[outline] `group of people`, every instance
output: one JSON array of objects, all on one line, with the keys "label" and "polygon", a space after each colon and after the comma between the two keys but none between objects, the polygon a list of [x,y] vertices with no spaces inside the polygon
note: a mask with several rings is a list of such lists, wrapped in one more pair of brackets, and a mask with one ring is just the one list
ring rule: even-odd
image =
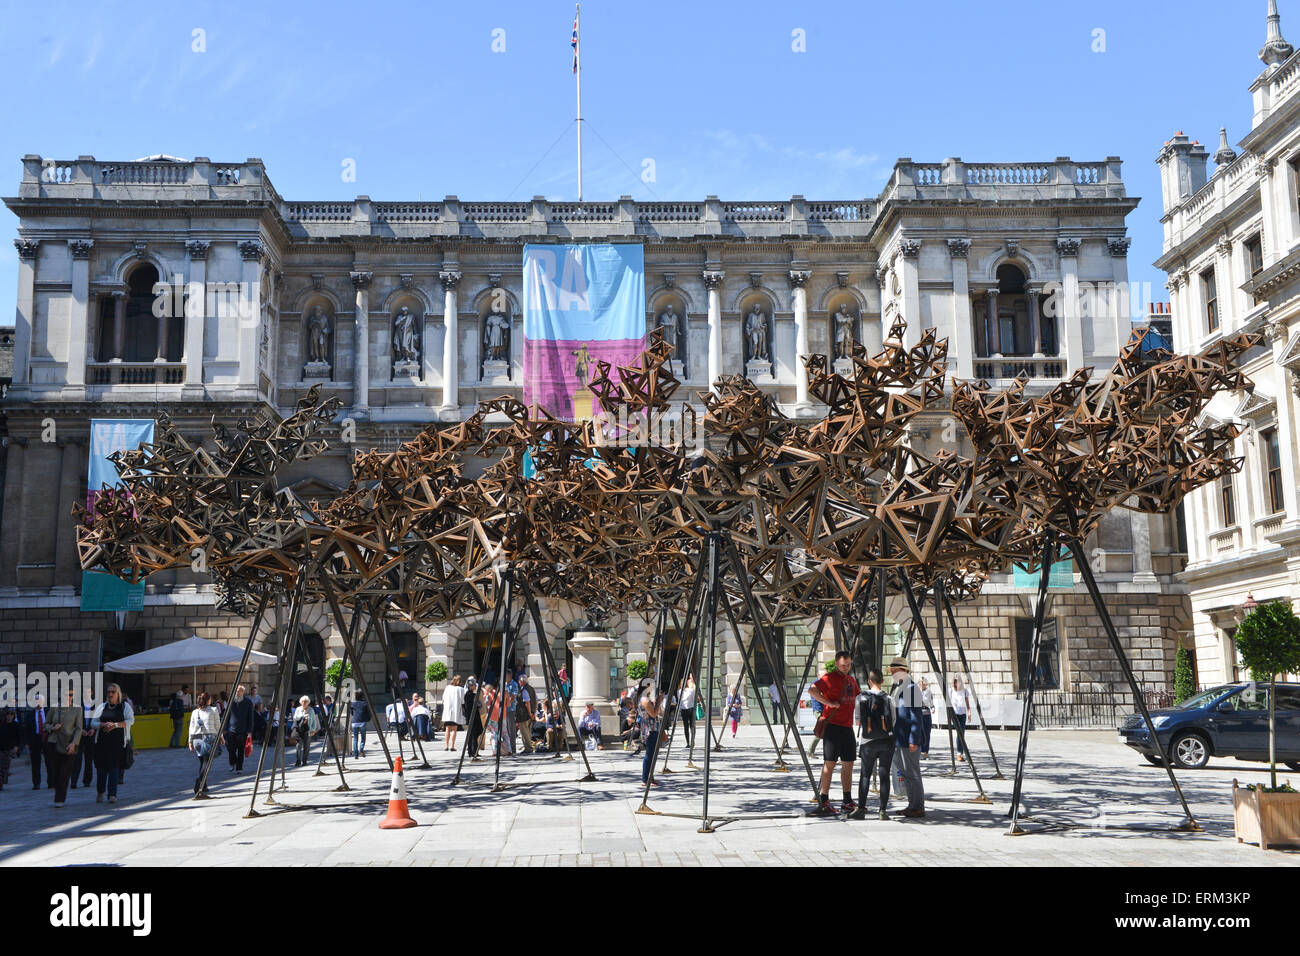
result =
[{"label": "group of people", "polygon": [[32,706],[19,713],[7,707],[0,714],[0,790],[8,784],[13,761],[25,750],[29,757],[33,790],[41,790],[43,770],[46,789],[54,789],[53,806],[58,809],[66,805],[69,790],[78,788],[78,779],[86,790],[94,779],[97,802],[117,803],[119,785],[133,758],[130,729],[135,720],[132,705],[117,684],[108,684],[103,702],[95,702],[89,692],[82,703],[77,703],[75,691],[68,691],[62,706],[46,706],[42,697],[37,695]]},{"label": "group of people", "polygon": [[[832,816],[841,813],[852,820],[866,819],[870,780],[878,773],[879,819],[887,819],[892,782],[902,787],[908,800],[900,815],[906,818],[925,817],[925,797],[920,760],[928,756],[934,706],[933,695],[923,679],[919,685],[912,679],[908,660],[898,656],[888,666],[892,687],[886,694],[880,669],[872,668],[868,674],[868,686],[864,691],[852,675],[852,656],[845,650],[835,656],[834,668],[811,686],[810,695],[821,708],[818,726],[823,745],[823,761],[818,804],[809,815]],[[957,732],[957,743],[964,761],[966,752],[965,731],[972,698],[958,677],[953,683],[948,703]],[[837,763],[840,768],[843,800],[838,809],[831,803],[830,788]],[[854,765],[860,757],[861,769],[854,801]]]}]

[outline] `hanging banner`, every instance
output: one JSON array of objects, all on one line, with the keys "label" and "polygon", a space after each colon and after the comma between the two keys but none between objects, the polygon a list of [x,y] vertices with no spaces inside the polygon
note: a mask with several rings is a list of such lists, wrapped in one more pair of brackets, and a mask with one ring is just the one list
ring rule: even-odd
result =
[{"label": "hanging banner", "polygon": [[594,398],[588,387],[601,359],[614,366],[634,363],[644,348],[646,323],[643,246],[636,244],[526,245],[523,250],[523,399],[526,404],[538,404],[558,418],[573,421],[592,418]]},{"label": "hanging banner", "polygon": [[[92,521],[94,503],[106,486],[111,489],[121,486],[117,470],[107,457],[119,451],[137,449],[141,444],[154,442],[155,420],[120,420],[92,419],[90,426],[87,502],[87,522]],[[106,573],[82,571],[81,611],[117,611],[140,610],[143,606],[145,583],[131,584]]]},{"label": "hanging banner", "polygon": [[[1072,590],[1074,585],[1073,576],[1074,572],[1073,561],[1070,557],[1053,563],[1048,580],[1048,590]],[[1040,584],[1041,571],[1029,572],[1017,563],[1013,570],[1013,586],[1018,591],[1026,591],[1037,592]]]}]

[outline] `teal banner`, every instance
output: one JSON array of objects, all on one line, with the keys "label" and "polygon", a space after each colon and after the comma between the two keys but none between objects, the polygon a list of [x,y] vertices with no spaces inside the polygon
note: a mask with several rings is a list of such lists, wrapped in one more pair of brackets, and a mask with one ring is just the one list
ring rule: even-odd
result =
[{"label": "teal banner", "polygon": [[[1049,590],[1073,590],[1073,559],[1068,559],[1055,562],[1050,570],[1048,586]],[[1013,583],[1016,590],[1021,591],[1037,591],[1040,583],[1041,571],[1030,573],[1019,565],[1015,565],[1013,572]]]},{"label": "teal banner", "polygon": [[145,585],[143,581],[135,586],[108,573],[87,571],[83,573],[80,610],[84,612],[95,611],[105,611],[109,612],[142,610],[144,606]]}]

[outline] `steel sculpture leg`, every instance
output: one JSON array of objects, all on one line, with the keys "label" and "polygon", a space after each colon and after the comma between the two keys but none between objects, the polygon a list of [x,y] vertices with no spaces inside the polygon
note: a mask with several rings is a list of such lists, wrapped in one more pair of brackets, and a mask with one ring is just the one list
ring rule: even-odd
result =
[{"label": "steel sculpture leg", "polygon": [[[272,698],[273,705],[278,704],[282,722],[287,719],[284,709],[284,698],[286,698],[290,679],[289,667],[292,662],[298,621],[297,611],[301,604],[297,599],[305,585],[305,577],[301,577],[296,587],[289,617],[289,630],[281,635],[279,654],[281,661]],[[248,812],[244,815],[247,819],[262,816],[254,808],[262,772],[271,740],[271,736],[275,728],[273,723],[274,711],[268,721],[262,748],[259,754],[258,764]],[[282,744],[284,734],[281,726],[279,736]],[[274,804],[273,796],[268,792],[268,799]],[[275,765],[273,756],[272,769]]]},{"label": "steel sculpture leg", "polygon": [[936,576],[933,584],[934,596],[934,611],[936,630],[936,636],[939,646],[940,676],[941,680],[940,695],[945,703],[945,711],[948,715],[948,734],[950,749],[950,777],[957,774],[954,738],[954,720],[947,704],[948,685],[946,647],[944,636],[944,623],[942,611],[942,599],[943,581],[942,576]]},{"label": "steel sculpture leg", "polygon": [[[970,670],[950,600],[945,592],[942,596],[947,619],[953,634],[954,641],[976,712],[995,770],[994,779],[1001,780],[1005,778],[999,767],[996,751],[992,744],[987,725],[984,719],[980,702]],[[967,752],[969,757],[969,748],[967,744]]]},{"label": "steel sculpture leg", "polygon": [[[796,688],[796,700],[801,699],[802,691],[808,682],[812,665],[817,658],[823,630],[830,613],[827,609],[823,609],[821,613],[818,626],[802,673],[802,677]],[[796,707],[796,725],[787,725],[780,750],[783,754],[786,749],[790,732],[798,733]]]},{"label": "steel sculpture leg", "polygon": [[[466,731],[455,776],[451,782],[452,785],[459,785],[461,778],[461,774],[472,736],[471,732],[478,712],[479,697],[481,692],[479,677],[481,666],[484,662],[478,659],[476,642],[471,639],[471,675],[475,677],[474,696],[468,699],[466,707]],[[484,657],[487,658],[491,651],[491,644],[494,640],[501,609],[500,599],[494,600],[493,613],[489,631],[489,646],[485,648]]]},{"label": "steel sculpture leg", "polygon": [[413,761],[418,748],[421,764],[418,769],[433,769],[428,761],[421,742],[415,732],[415,728],[409,705],[400,682],[400,670],[389,639],[387,623],[378,600],[371,604],[371,619],[376,622],[376,630],[391,684],[397,691],[401,706],[407,717],[407,725],[411,736],[412,756]]},{"label": "steel sculpture leg", "polygon": [[[712,722],[712,692],[716,652],[716,632],[719,579],[719,558],[720,534],[714,529],[707,538],[708,597],[705,603],[707,618],[705,625],[708,631],[707,650],[708,657],[707,662],[708,678],[706,688],[706,720],[710,726]],[[711,833],[715,831],[708,813],[708,805],[711,776],[711,757],[712,747],[706,746],[704,757],[703,794],[700,833]]]},{"label": "steel sculpture leg", "polygon": [[[789,767],[785,764],[763,701],[763,689],[759,688],[750,660],[750,656],[757,642],[757,637],[751,639],[749,648],[744,648],[744,643],[734,611],[729,601],[723,601],[729,625],[738,642],[744,649],[742,653],[742,670],[756,690],[756,699],[773,747],[777,757],[777,763],[772,767],[773,772],[789,773]],[[756,622],[754,626],[756,632],[759,626]],[[774,709],[773,717],[777,716]]]},{"label": "steel sculpture leg", "polygon": [[1108,611],[1098,588],[1085,552],[1077,538],[1069,538],[1066,543],[1074,556],[1121,669],[1132,692],[1151,739],[1156,745],[1164,766],[1185,813],[1185,820],[1175,830],[1193,832],[1202,830],[1191,811],[1176,777],[1167,753],[1159,745],[1159,740],[1142,691],[1132,670]]},{"label": "steel sculpture leg", "polygon": [[[263,619],[271,597],[271,589],[269,585],[263,592],[253,619],[247,642],[231,688],[230,700],[234,699],[235,690],[243,680],[251,654],[253,642]],[[216,739],[213,745],[212,751],[203,768],[199,786],[193,799],[211,799],[206,793],[207,780],[214,760],[217,744],[224,738],[224,734],[229,722],[230,708],[223,712]],[[197,695],[197,686],[194,691]]]},{"label": "steel sculpture leg", "polygon": [[[502,574],[502,589],[504,593],[504,621],[506,630],[503,635],[497,691],[493,704],[498,712],[497,738],[494,747],[494,782],[491,792],[497,792],[504,789],[500,782],[500,765],[506,725],[506,686],[507,682],[506,665],[509,650],[513,643],[511,624],[513,593],[513,570],[507,569]],[[489,710],[489,721],[492,714]]]},{"label": "steel sculpture leg", "polygon": [[[323,768],[328,756],[334,754],[336,750],[332,744],[333,733],[329,732],[326,737],[332,741],[328,751],[323,750],[314,776],[319,777],[325,775]],[[341,676],[347,673],[348,659],[346,649],[340,665],[340,681],[346,680]],[[341,705],[342,701],[342,684],[335,686],[336,706]],[[340,773],[344,772],[345,768],[346,748],[345,744],[344,753],[339,761]],[[345,714],[344,727],[350,730],[350,719]],[[332,719],[337,721],[337,716]]]},{"label": "steel sculpture leg", "polygon": [[1026,684],[1026,702],[1018,745],[1011,806],[1008,815],[1011,819],[1008,835],[1020,835],[1025,833],[1019,825],[1019,812],[1029,731],[1032,718],[1032,707],[1041,650],[1043,626],[1051,567],[1057,556],[1057,545],[1054,535],[1048,531],[1045,536],[1037,604],[1035,608],[1033,637],[1031,650],[1028,680]]}]

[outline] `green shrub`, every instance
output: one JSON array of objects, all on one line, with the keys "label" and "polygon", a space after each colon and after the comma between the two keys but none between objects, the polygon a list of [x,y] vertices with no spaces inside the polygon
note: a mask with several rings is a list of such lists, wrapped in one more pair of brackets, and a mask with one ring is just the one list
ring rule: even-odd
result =
[{"label": "green shrub", "polygon": [[1267,681],[1270,687],[1269,704],[1269,745],[1271,780],[1271,788],[1277,790],[1276,751],[1275,681],[1278,674],[1300,672],[1300,622],[1289,601],[1278,600],[1257,606],[1243,621],[1235,633],[1235,639],[1242,661],[1256,681]]},{"label": "green shrub", "polygon": [[343,682],[352,677],[352,667],[350,663],[345,668],[342,659],[335,659],[327,666],[325,675],[327,685],[333,687],[336,691],[341,688]]},{"label": "green shrub", "polygon": [[1192,663],[1192,652],[1187,647],[1179,646],[1176,653],[1174,676],[1174,703],[1180,703],[1195,695],[1194,669]]},{"label": "green shrub", "polygon": [[627,673],[629,680],[638,681],[649,675],[650,668],[648,662],[643,660],[633,660],[627,664]]},{"label": "green shrub", "polygon": [[446,663],[442,661],[433,661],[427,664],[426,673],[426,680],[430,683],[439,683],[448,679],[449,673]]}]

